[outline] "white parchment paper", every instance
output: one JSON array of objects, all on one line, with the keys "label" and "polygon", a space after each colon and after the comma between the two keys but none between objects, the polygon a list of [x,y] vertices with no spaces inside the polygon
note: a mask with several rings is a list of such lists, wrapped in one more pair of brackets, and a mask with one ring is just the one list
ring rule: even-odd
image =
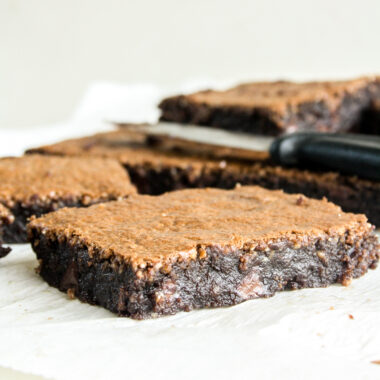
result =
[{"label": "white parchment paper", "polygon": [[380,300],[379,296],[380,270],[370,271],[366,276],[354,281],[349,287],[335,286],[324,289],[310,289],[280,293],[272,298],[253,300],[230,308],[195,311],[155,320],[139,321],[117,317],[104,309],[68,299],[66,295],[44,283],[34,270],[38,263],[28,245],[16,246],[11,254],[0,261],[0,365],[57,379],[105,379],[120,378],[163,379],[230,378],[252,379],[256,378],[309,379],[332,378],[371,379],[380,377],[380,366],[370,362],[380,360]]},{"label": "white parchment paper", "polygon": [[[371,362],[380,360],[380,270],[373,270],[347,287],[337,285],[329,288],[282,292],[271,298],[254,300],[230,308],[195,311],[155,320],[139,321],[117,317],[104,309],[71,300],[64,294],[44,283],[34,270],[38,263],[29,245],[14,245],[11,254],[0,261],[0,365],[56,379],[195,379],[199,378],[226,379],[334,379],[380,379],[380,365]],[[0,143],[1,155],[20,154],[27,147],[68,137],[109,129],[101,120],[154,121],[157,116],[155,105],[164,91],[153,86],[115,86],[108,84],[100,84],[91,88],[72,120],[62,124],[25,131],[0,131]]]}]

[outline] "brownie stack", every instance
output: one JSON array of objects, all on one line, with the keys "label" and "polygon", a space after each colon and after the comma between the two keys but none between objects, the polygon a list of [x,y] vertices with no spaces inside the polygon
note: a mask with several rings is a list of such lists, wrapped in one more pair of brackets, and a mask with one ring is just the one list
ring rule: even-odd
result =
[{"label": "brownie stack", "polygon": [[[29,149],[24,157],[0,159],[0,232],[8,243],[30,241],[39,261],[39,274],[51,285],[85,302],[102,306],[119,315],[140,319],[149,318],[202,308],[233,305],[253,298],[273,296],[279,290],[326,286],[335,283],[347,284],[376,266],[380,255],[380,248],[372,223],[380,225],[380,183],[338,173],[285,168],[274,164],[268,154],[168,138],[154,138],[138,130],[138,126],[124,126],[114,131]],[[163,120],[195,124],[265,135],[273,135],[300,130],[379,133],[380,79],[373,77],[347,81],[298,83],[282,82],[244,84],[226,91],[206,91],[164,99],[160,105]],[[0,248],[0,257],[7,254],[8,248]]]}]

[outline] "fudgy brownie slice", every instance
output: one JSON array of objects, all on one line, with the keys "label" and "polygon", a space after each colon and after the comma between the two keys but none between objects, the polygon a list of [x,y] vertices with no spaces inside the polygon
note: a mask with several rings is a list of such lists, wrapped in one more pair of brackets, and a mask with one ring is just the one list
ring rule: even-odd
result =
[{"label": "fudgy brownie slice", "polygon": [[11,224],[14,220],[14,218],[8,209],[1,204],[0,205],[0,258],[5,257],[11,250],[11,248],[2,246],[2,239],[3,225],[7,225]]},{"label": "fudgy brownie slice", "polygon": [[124,129],[82,138],[64,141],[59,143],[30,150],[29,152],[35,152],[51,155],[85,155],[117,158],[129,172],[132,181],[137,187],[140,193],[156,195],[167,191],[190,188],[215,187],[229,189],[234,187],[237,182],[246,185],[258,185],[271,189],[281,189],[289,193],[302,193],[313,198],[321,198],[325,196],[331,201],[339,205],[346,211],[366,214],[371,222],[380,226],[380,182],[367,180],[331,172],[327,173],[275,166],[270,160],[267,154],[246,152],[234,149],[217,148],[199,146],[195,143],[176,145],[174,141],[168,142],[152,141],[140,134]]},{"label": "fudgy brownie slice", "polygon": [[108,159],[89,157],[52,157],[40,155],[31,155],[23,157],[0,159],[0,203],[7,207],[11,214],[11,223],[7,223],[2,226],[4,241],[8,243],[15,243],[26,242],[26,222],[33,215],[39,215],[56,210],[63,207],[81,207],[105,201],[114,200],[125,197],[132,193],[136,192],[135,187],[131,184],[127,173],[117,161]]},{"label": "fudgy brownie slice", "polygon": [[248,83],[223,91],[208,90],[186,95],[175,96],[163,100],[159,106],[162,112],[161,120],[210,126],[236,131],[241,131],[258,134],[275,135],[285,132],[292,132],[300,130],[329,131],[334,132],[348,130],[358,123],[363,112],[371,107],[371,101],[376,98],[380,98],[380,78],[360,78],[355,80],[296,83],[284,81]]},{"label": "fudgy brownie slice", "polygon": [[309,199],[301,195],[290,195],[257,187],[240,187],[233,190],[207,189],[182,190],[158,196],[134,195],[123,201],[106,203],[83,209],[62,209],[31,221],[28,228],[29,237],[40,264],[40,274],[50,284],[85,302],[100,305],[118,314],[140,319],[200,308],[233,305],[252,298],[272,296],[278,290],[311,287],[323,287],[333,283],[349,284],[351,280],[364,274],[368,268],[374,268],[380,256],[379,242],[365,216],[345,213],[332,203]]}]

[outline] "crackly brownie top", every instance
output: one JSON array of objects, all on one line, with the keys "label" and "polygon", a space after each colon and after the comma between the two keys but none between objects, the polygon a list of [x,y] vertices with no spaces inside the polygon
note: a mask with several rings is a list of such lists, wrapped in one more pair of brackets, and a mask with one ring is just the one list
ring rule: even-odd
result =
[{"label": "crackly brownie top", "polygon": [[53,200],[71,200],[89,204],[94,200],[111,199],[117,199],[135,192],[135,188],[131,184],[127,173],[117,161],[106,159],[89,157],[85,158],[79,157],[60,157],[36,155],[0,159],[0,202],[9,207],[13,207],[15,202],[24,204],[47,203]]},{"label": "crackly brownie top", "polygon": [[256,108],[269,109],[274,112],[282,114],[295,107],[301,104],[306,103],[324,101],[332,111],[339,106],[345,94],[351,94],[367,86],[375,86],[380,84],[380,80],[372,77],[343,81],[320,81],[299,83],[286,81],[245,83],[224,91],[216,91],[212,90],[202,91],[184,96],[168,98],[162,102],[160,107],[164,106],[166,101],[172,99],[177,99],[182,102],[189,102],[213,107],[234,106],[242,108]]},{"label": "crackly brownie top", "polygon": [[159,196],[134,195],[123,201],[110,202],[81,209],[66,208],[34,220],[30,223],[29,228],[38,230],[48,238],[60,240],[65,237],[72,244],[87,245],[91,256],[95,251],[103,257],[116,257],[140,267],[148,262],[158,264],[180,259],[195,258],[200,248],[216,245],[220,248],[254,249],[263,244],[284,239],[299,247],[308,244],[308,239],[315,239],[319,237],[344,237],[351,234],[362,236],[373,230],[364,215],[345,213],[337,206],[324,200],[312,200],[300,195],[289,195],[279,191],[270,191],[253,185],[232,190],[208,189],[195,189],[172,192]]}]

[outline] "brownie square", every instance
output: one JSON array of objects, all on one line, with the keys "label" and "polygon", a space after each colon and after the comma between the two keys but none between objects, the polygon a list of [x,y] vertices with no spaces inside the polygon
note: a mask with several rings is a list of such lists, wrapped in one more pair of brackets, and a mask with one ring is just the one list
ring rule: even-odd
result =
[{"label": "brownie square", "polygon": [[169,191],[187,188],[213,187],[231,189],[238,183],[245,185],[259,185],[269,189],[281,189],[289,193],[302,193],[310,197],[319,199],[325,197],[342,207],[346,211],[366,214],[371,222],[380,226],[380,182],[363,179],[334,172],[321,172],[282,167],[274,164],[267,154],[247,152],[240,150],[210,146],[205,150],[203,144],[192,143],[176,145],[174,141],[161,143],[157,140],[153,141],[141,134],[123,128],[117,131],[102,133],[78,139],[72,139],[55,144],[29,150],[30,153],[36,152],[48,155],[87,156],[111,157],[118,160],[128,171],[132,181],[137,187],[140,193],[156,195]]},{"label": "brownie square", "polygon": [[108,159],[89,157],[53,157],[38,155],[29,155],[24,157],[0,159],[0,204],[6,206],[11,214],[10,222],[2,226],[4,241],[8,243],[17,243],[26,242],[26,225],[28,218],[34,215],[38,216],[64,207],[85,207],[91,204],[123,198],[135,192],[135,188],[130,182],[128,175],[121,165],[116,161]]},{"label": "brownie square", "polygon": [[330,81],[297,83],[285,81],[246,83],[224,91],[207,90],[187,95],[174,96],[163,100],[159,106],[162,112],[161,120],[210,126],[235,131],[240,131],[257,134],[276,135],[286,132],[294,132],[299,130],[329,132],[348,131],[360,122],[363,112],[371,108],[373,99],[380,99],[380,78],[369,77],[343,81]]},{"label": "brownie square", "polygon": [[259,297],[269,297],[279,290],[312,287],[322,287],[335,283],[349,284],[352,279],[361,276],[370,268],[374,268],[380,256],[379,242],[365,216],[346,213],[332,203],[309,199],[301,195],[290,195],[257,187],[239,187],[233,190],[195,189],[172,192],[159,196],[132,195],[126,200],[111,202],[80,209],[66,208],[31,221],[28,227],[29,238],[40,262],[40,275],[51,285],[85,302],[102,306],[122,316],[142,319],[202,308],[228,306]]}]

